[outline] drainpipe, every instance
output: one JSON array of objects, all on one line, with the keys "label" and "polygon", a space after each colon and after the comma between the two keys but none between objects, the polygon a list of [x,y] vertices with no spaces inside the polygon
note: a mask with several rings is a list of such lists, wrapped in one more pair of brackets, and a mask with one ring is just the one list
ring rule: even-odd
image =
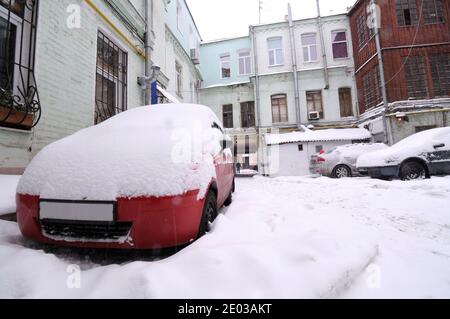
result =
[{"label": "drainpipe", "polygon": [[325,88],[327,91],[330,87],[329,78],[328,63],[325,45],[325,43],[323,31],[323,27],[321,14],[320,7],[320,0],[316,0],[318,16],[318,26],[321,43],[322,55],[323,62],[324,68]]},{"label": "drainpipe", "polygon": [[370,4],[370,10],[372,18],[372,25],[375,30],[375,39],[380,78],[383,103],[383,109],[382,116],[384,135],[384,142],[389,145],[393,142],[391,136],[390,131],[388,125],[388,120],[386,116],[389,104],[387,94],[385,76],[380,37],[379,31],[381,26],[378,25],[378,20],[379,22],[376,0],[372,0]]},{"label": "drainpipe", "polygon": [[296,118],[297,126],[301,126],[301,116],[300,103],[299,88],[299,84],[297,64],[297,57],[295,37],[294,30],[291,5],[288,2],[288,18],[287,18],[289,26],[291,51],[292,63],[294,83],[295,101],[296,114]]},{"label": "drainpipe", "polygon": [[153,0],[145,0],[145,19],[146,23],[145,46],[145,81],[144,96],[145,105],[149,105],[152,104],[152,92],[154,89],[154,85],[152,85],[154,74],[153,68],[153,64],[151,59],[153,51],[153,44],[154,46],[153,37]]},{"label": "drainpipe", "polygon": [[252,43],[253,55],[253,59],[255,78],[255,105],[257,112],[257,128],[258,130],[261,126],[261,122],[260,101],[260,90],[259,75],[258,56],[254,26],[250,26],[250,31]]},{"label": "drainpipe", "polygon": [[[251,38],[253,54],[254,73],[255,79],[255,105],[257,118],[256,123],[256,130],[258,138],[258,142],[259,146],[258,149],[259,157],[258,155],[259,161],[259,168],[261,174],[261,164],[264,163],[264,152],[261,148],[262,143],[261,142],[261,121],[260,100],[261,102],[260,95],[259,68],[258,63],[258,55],[256,39],[255,31],[254,26],[250,26],[249,29]],[[265,168],[263,168],[262,172],[263,176],[265,172]]]}]

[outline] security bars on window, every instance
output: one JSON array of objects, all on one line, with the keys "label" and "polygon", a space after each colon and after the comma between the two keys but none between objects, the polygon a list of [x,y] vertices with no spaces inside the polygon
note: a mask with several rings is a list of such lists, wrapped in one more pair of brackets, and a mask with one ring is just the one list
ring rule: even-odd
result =
[{"label": "security bars on window", "polygon": [[119,113],[127,110],[127,70],[128,56],[126,52],[122,51],[119,47],[100,31],[98,32],[97,53],[96,90],[95,121],[96,125]]},{"label": "security bars on window", "polygon": [[38,0],[0,0],[0,126],[25,130],[30,130],[39,122],[41,115],[41,106],[34,73],[35,59],[36,35],[36,28],[38,16]]}]

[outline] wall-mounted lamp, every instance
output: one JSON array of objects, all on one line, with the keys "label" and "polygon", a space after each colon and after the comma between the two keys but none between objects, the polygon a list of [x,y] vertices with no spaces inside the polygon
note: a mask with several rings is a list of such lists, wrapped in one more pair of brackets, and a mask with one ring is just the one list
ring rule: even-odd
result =
[{"label": "wall-mounted lamp", "polygon": [[400,112],[398,113],[396,113],[395,116],[397,120],[399,123],[404,122],[409,122],[409,117],[405,114],[407,113]]}]

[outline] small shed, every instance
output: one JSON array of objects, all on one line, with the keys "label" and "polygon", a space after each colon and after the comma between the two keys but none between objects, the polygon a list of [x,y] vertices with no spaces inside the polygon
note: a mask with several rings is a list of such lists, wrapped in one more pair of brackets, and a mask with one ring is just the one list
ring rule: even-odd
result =
[{"label": "small shed", "polygon": [[274,176],[302,176],[310,174],[311,157],[322,151],[326,152],[338,146],[356,143],[370,142],[372,136],[368,130],[360,128],[338,129],[312,130],[302,126],[303,131],[298,131],[282,134],[266,134],[263,138],[263,155],[262,162],[265,175]]}]

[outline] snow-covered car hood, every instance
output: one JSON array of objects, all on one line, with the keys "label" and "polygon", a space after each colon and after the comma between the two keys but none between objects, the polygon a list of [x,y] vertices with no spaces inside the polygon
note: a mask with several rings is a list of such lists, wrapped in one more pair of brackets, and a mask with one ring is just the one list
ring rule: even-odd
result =
[{"label": "snow-covered car hood", "polygon": [[49,199],[84,200],[114,200],[119,197],[162,196],[179,195],[192,190],[200,190],[199,197],[203,197],[211,180],[216,174],[213,156],[220,151],[221,130],[212,127],[212,123],[220,123],[212,111],[205,106],[182,104],[169,104],[136,108],[120,114],[96,126],[88,128],[47,146],[35,157],[25,172],[18,185],[18,193],[38,196]]},{"label": "snow-covered car hood", "polygon": [[439,138],[441,135],[450,133],[450,128],[441,128],[439,129],[433,129],[413,135],[386,149],[367,153],[359,157],[357,163],[358,168],[389,166],[393,166],[401,164],[406,159],[413,157],[426,158],[426,153],[435,152],[434,145],[442,142]]}]

